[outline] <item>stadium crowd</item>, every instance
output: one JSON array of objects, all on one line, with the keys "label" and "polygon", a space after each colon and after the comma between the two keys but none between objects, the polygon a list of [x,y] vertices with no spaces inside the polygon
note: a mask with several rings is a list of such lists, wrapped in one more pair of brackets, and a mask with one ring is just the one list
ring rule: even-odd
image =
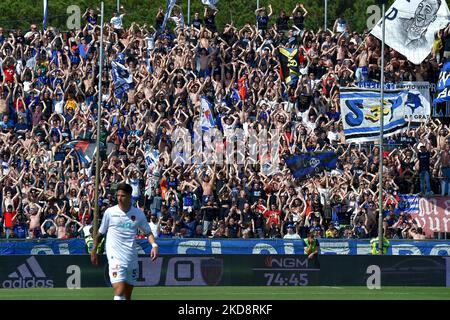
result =
[{"label": "stadium crowd", "polygon": [[[204,13],[196,13],[190,25],[186,25],[181,10],[175,8],[170,24],[161,32],[165,12],[160,8],[154,26],[133,24],[124,29],[125,10],[115,14],[104,29],[105,59],[102,75],[102,118],[97,120],[98,96],[98,65],[100,32],[98,12],[92,9],[85,10],[83,28],[64,34],[54,28],[7,31],[0,27],[0,160],[1,164],[2,238],[54,238],[63,239],[86,236],[91,228],[94,206],[95,161],[83,162],[69,142],[87,139],[95,140],[98,134],[104,146],[100,174],[101,179],[99,204],[102,211],[115,204],[115,192],[119,182],[128,182],[133,188],[133,202],[147,214],[153,233],[160,238],[182,237],[243,238],[304,238],[311,229],[319,238],[368,238],[377,236],[379,148],[374,143],[346,144],[339,108],[339,88],[368,80],[378,81],[380,76],[380,41],[368,33],[354,32],[342,16],[336,20],[332,30],[307,30],[304,25],[310,14],[303,5],[297,5],[291,13],[282,12],[274,19],[271,7],[257,9],[255,24],[238,27],[232,23],[219,30],[214,19],[220,12],[205,7]],[[171,136],[176,127],[192,130],[194,121],[200,118],[202,95],[212,103],[216,125],[225,135],[236,127],[247,133],[272,128],[281,129],[280,142],[282,156],[308,151],[334,151],[338,156],[337,168],[307,179],[295,179],[282,160],[276,174],[266,173],[260,164],[249,163],[229,165],[174,164],[171,154],[174,143]],[[387,138],[383,159],[384,214],[385,234],[390,238],[423,239],[425,235],[411,216],[401,211],[398,194],[445,194],[450,180],[449,127],[431,118],[425,122],[410,124],[406,132]],[[442,62],[450,56],[450,26],[439,33],[432,53],[421,65],[414,65],[394,50],[386,48],[385,81],[428,81],[436,84]],[[279,47],[300,48],[300,77],[294,85],[287,85],[280,77],[277,51]],[[129,68],[134,84],[119,100],[112,76],[112,64],[118,60]],[[151,173],[146,169],[145,154],[148,147],[159,150],[159,163]],[[96,121],[101,121],[101,133],[96,130]]]}]

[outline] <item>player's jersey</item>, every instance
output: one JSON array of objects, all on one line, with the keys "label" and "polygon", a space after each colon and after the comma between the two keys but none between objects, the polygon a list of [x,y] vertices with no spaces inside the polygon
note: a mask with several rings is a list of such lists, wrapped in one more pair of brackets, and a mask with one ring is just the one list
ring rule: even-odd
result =
[{"label": "player's jersey", "polygon": [[103,236],[107,234],[106,241],[106,252],[108,259],[114,258],[113,259],[122,263],[128,263],[134,260],[137,260],[137,249],[135,239],[138,229],[142,230],[146,235],[151,233],[151,229],[143,212],[139,209],[135,207],[131,207],[129,211],[125,213],[117,205],[107,209],[104,214],[99,231]]}]

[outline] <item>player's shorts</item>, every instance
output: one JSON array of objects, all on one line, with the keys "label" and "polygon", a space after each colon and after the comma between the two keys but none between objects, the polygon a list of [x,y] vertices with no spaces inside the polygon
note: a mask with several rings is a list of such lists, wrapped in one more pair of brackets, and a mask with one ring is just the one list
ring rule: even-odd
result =
[{"label": "player's shorts", "polygon": [[129,262],[127,265],[122,262],[114,261],[114,259],[109,261],[109,275],[111,284],[121,282],[125,282],[131,285],[135,286],[138,273],[138,261]]}]

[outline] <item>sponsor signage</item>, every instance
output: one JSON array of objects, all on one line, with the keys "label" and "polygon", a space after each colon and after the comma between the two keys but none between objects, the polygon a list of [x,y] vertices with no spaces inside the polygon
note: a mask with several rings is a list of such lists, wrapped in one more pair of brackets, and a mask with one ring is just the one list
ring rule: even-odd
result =
[{"label": "sponsor signage", "polygon": [[53,287],[53,280],[48,278],[44,272],[34,256],[32,256],[23,262],[25,263],[20,264],[13,272],[9,274],[7,279],[2,282],[2,288],[49,288]]},{"label": "sponsor signage", "polygon": [[[379,270],[381,285],[448,286],[449,268],[448,257],[400,256],[362,256],[324,255],[314,260],[308,259],[306,255],[249,254],[243,255],[228,255],[162,255],[153,261],[147,256],[140,256],[137,281],[136,286],[215,286],[219,285],[248,286],[304,286],[313,285],[340,286],[344,285],[365,286],[371,274],[367,270]],[[42,255],[40,256],[0,256],[0,280],[1,288],[67,288],[106,287],[111,286],[108,271],[107,258],[103,255],[99,255],[99,266],[95,267],[91,264],[89,255],[60,256],[52,255]]]},{"label": "sponsor signage", "polygon": [[[226,240],[200,239],[157,239],[159,250],[161,254],[236,254],[303,254],[303,241],[297,240],[270,239]],[[25,241],[0,241],[0,255],[66,255],[87,254],[86,245],[83,239],[70,239],[72,240],[35,241],[31,240]],[[391,245],[388,250],[388,255],[426,255],[437,256],[450,255],[450,240],[424,240],[420,241],[408,240],[391,240]],[[371,255],[370,239],[320,239],[320,255]],[[415,217],[419,224],[424,227],[426,223],[430,225],[432,221],[435,225],[435,220],[429,220],[430,217],[436,218],[435,213],[426,215]],[[138,240],[139,254],[150,254],[151,247],[146,240]],[[444,226],[443,222],[447,221],[444,215],[439,225]],[[441,209],[435,209],[439,212],[448,212]]]}]

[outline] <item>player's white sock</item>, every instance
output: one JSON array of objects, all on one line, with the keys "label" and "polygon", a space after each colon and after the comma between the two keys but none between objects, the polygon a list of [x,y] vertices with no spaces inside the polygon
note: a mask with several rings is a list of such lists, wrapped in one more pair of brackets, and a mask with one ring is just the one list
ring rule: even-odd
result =
[{"label": "player's white sock", "polygon": [[114,296],[114,300],[126,300],[124,296]]}]

